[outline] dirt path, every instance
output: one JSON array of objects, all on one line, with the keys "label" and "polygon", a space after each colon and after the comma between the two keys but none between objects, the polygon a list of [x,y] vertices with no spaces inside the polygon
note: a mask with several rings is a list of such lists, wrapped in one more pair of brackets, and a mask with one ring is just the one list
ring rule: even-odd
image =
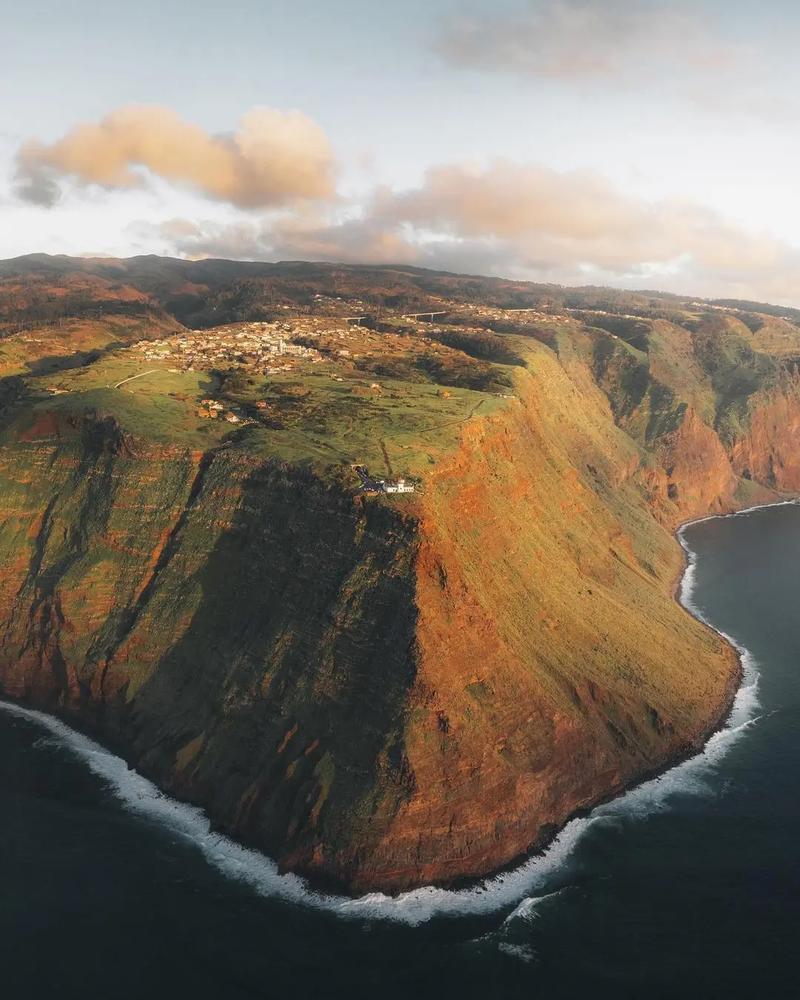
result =
[{"label": "dirt path", "polygon": [[385,443],[383,439],[380,440],[380,445],[386,466],[388,475],[393,476],[394,472],[388,454]]},{"label": "dirt path", "polygon": [[144,375],[152,374],[163,370],[161,369],[152,369],[124,379],[114,385],[113,388],[117,389],[128,382],[146,376]]},{"label": "dirt path", "polygon": [[468,414],[464,417],[430,426],[419,431],[416,433],[424,434],[450,426],[462,424],[473,418],[475,414],[480,407],[487,400],[482,397],[471,409]]}]

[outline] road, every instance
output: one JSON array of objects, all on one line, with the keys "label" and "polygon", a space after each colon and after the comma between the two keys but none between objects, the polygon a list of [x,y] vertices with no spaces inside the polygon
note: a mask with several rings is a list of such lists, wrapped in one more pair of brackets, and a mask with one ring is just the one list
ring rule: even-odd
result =
[{"label": "road", "polygon": [[152,369],[124,379],[114,385],[113,388],[116,389],[120,388],[123,385],[135,379],[143,377],[146,375],[158,372],[163,369]]}]

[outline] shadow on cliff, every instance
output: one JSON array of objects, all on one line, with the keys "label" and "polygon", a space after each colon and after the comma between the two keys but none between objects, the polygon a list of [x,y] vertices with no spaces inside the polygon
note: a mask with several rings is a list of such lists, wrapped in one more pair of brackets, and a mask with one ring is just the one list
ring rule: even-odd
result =
[{"label": "shadow on cliff", "polygon": [[[346,491],[322,483],[313,473],[269,462],[239,479],[228,455],[220,453],[207,466],[193,506],[179,532],[170,565],[162,571],[149,604],[167,629],[191,608],[191,619],[134,699],[128,723],[141,767],[176,795],[203,804],[215,824],[263,848],[296,870],[339,876],[366,854],[414,785],[403,747],[404,713],[415,674],[415,521],[377,503],[358,504]],[[203,555],[202,536],[219,514],[220,497],[236,492],[235,510],[208,555]],[[186,560],[200,552],[201,568],[184,579]]]}]

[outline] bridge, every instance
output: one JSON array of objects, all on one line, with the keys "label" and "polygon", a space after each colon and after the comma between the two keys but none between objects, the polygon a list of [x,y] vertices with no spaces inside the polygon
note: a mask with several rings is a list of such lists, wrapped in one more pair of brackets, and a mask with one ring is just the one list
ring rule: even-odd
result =
[{"label": "bridge", "polygon": [[404,319],[420,319],[426,317],[432,322],[434,317],[447,314],[448,310],[444,310],[440,311],[429,311],[411,314],[405,314],[401,317]]}]

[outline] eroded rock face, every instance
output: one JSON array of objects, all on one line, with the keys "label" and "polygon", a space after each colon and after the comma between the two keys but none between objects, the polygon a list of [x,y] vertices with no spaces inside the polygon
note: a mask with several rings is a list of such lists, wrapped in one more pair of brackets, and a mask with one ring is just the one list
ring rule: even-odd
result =
[{"label": "eroded rock face", "polygon": [[[7,507],[3,545],[7,568],[2,591],[2,685],[6,694],[66,715],[111,743],[168,791],[206,806],[216,824],[285,858],[311,858],[323,843],[330,852],[353,852],[353,828],[361,821],[358,851],[375,835],[362,819],[393,808],[408,785],[401,735],[407,695],[414,683],[416,522],[382,505],[364,505],[307,473],[224,451],[205,455],[129,454],[101,427],[91,425],[45,442],[39,438],[5,454],[3,474]],[[41,495],[50,497],[41,513]]]},{"label": "eroded rock face", "polygon": [[[740,673],[733,650],[676,605],[672,593],[684,562],[672,532],[680,522],[800,492],[800,335],[794,313],[785,317],[595,289],[569,290],[393,269],[140,260],[120,262],[32,258],[0,265],[0,325],[5,336],[0,369],[0,694],[58,714],[100,738],[170,793],[203,806],[216,826],[270,853],[285,867],[352,891],[389,890],[486,874],[542,842],[571,815],[695,748],[725,713]],[[198,407],[182,383],[165,399],[131,409],[106,386],[61,388],[34,377],[114,353],[119,346],[185,329],[179,321],[209,325],[305,304],[317,292],[421,309],[435,293],[466,313],[447,365],[425,330],[373,345],[362,374],[436,383],[441,401],[458,385],[482,391],[468,418],[428,454],[422,491],[406,498],[358,498],[346,474],[320,466],[332,454],[324,420],[303,424],[314,446],[265,461],[235,441],[175,427]],[[545,311],[487,319],[487,302],[504,309],[518,298]],[[277,454],[276,414],[259,439],[262,454]],[[354,386],[361,401],[384,396],[380,386]]]},{"label": "eroded rock face", "polygon": [[[412,794],[401,801],[387,832],[355,875],[355,886],[388,885],[392,888],[487,873],[544,841],[574,811],[595,802],[697,745],[726,709],[737,682],[738,666],[731,650],[672,601],[669,591],[681,564],[672,536],[651,515],[641,473],[629,465],[629,442],[621,432],[602,432],[592,413],[576,414],[568,393],[551,394],[542,380],[530,379],[512,417],[469,427],[459,454],[429,482],[420,512],[420,547],[417,562],[418,658],[404,734],[405,751],[414,780]],[[546,373],[552,383],[564,378],[554,369]]]},{"label": "eroded rock face", "polygon": [[[654,516],[651,473],[628,436],[614,426],[600,394],[581,398],[580,384],[543,350],[537,374],[521,377],[520,398],[501,416],[466,423],[460,449],[430,477],[424,493],[402,506],[361,498],[302,469],[256,460],[232,447],[194,454],[131,444],[111,420],[47,421],[17,433],[2,451],[4,575],[0,592],[0,674],[4,694],[59,713],[108,742],[167,791],[206,808],[217,826],[275,855],[283,865],[353,890],[390,889],[487,873],[539,843],[570,815],[697,744],[725,709],[737,675],[731,650],[674,604],[670,590],[682,564],[678,546]],[[683,457],[680,444],[698,440],[722,469],[724,454],[692,420],[674,444],[684,485],[698,472],[681,513],[717,507],[730,470],[709,491],[700,481],[704,458]]]},{"label": "eroded rock face", "polygon": [[678,428],[660,441],[658,451],[660,464],[664,470],[667,496],[674,504],[682,519],[688,519],[700,512],[721,512],[732,509],[739,480],[733,468],[728,454],[715,431],[705,424],[694,409],[689,408]]},{"label": "eroded rock face", "polygon": [[794,492],[800,490],[800,391],[797,380],[793,379],[778,391],[757,399],[751,410],[749,425],[745,434],[731,448],[732,463],[737,475],[776,489]]}]

